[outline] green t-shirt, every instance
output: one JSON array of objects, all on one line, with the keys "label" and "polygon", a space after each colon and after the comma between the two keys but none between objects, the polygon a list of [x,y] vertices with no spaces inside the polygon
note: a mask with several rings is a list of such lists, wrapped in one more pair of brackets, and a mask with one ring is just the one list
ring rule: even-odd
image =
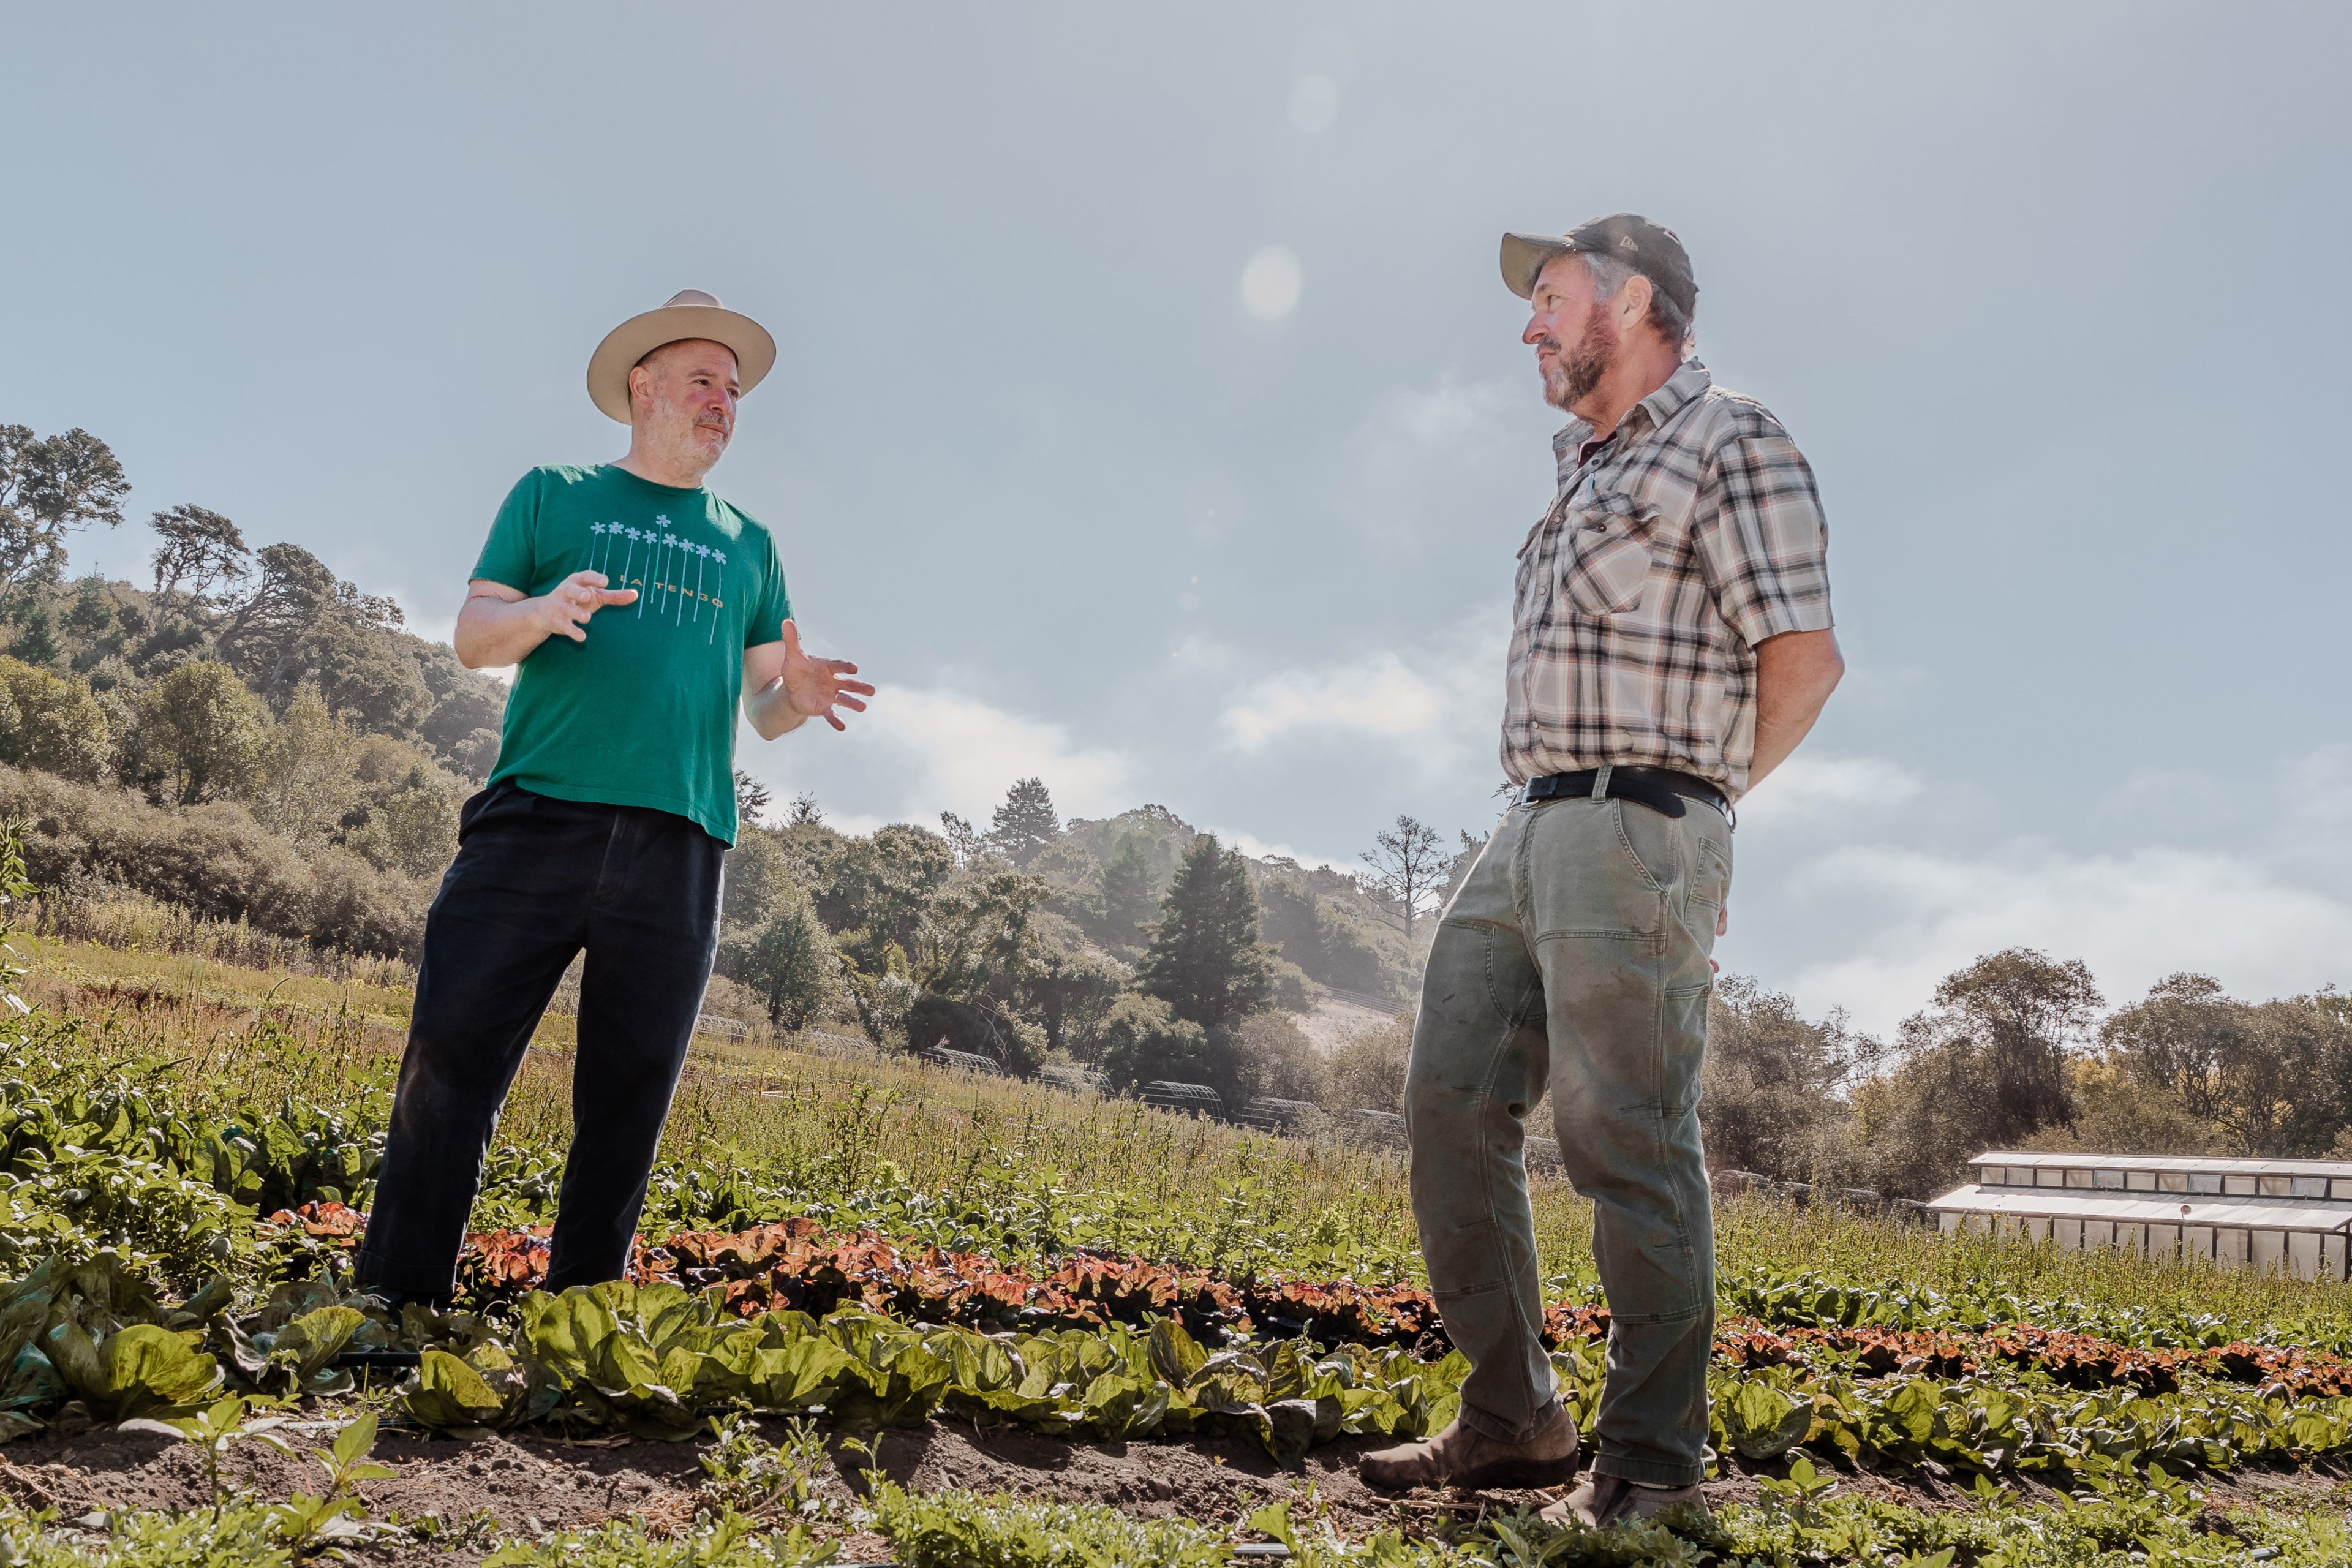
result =
[{"label": "green t-shirt", "polygon": [[782,570],[769,530],[707,489],[661,486],[610,464],[589,468],[551,465],[529,472],[506,498],[472,574],[538,597],[583,568],[602,572],[614,588],[635,587],[637,602],[600,609],[585,625],[585,642],[551,635],[521,661],[505,711],[500,755],[491,778],[557,798],[657,808],[687,817],[730,846],[737,829],[732,754],[745,648],[778,641],[791,611]]}]

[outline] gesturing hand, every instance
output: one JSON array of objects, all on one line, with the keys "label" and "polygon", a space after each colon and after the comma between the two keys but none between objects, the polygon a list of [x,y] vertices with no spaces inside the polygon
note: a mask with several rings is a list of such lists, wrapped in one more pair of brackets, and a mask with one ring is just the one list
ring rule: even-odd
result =
[{"label": "gesturing hand", "polygon": [[639,595],[635,588],[608,589],[608,577],[591,569],[573,574],[542,597],[548,633],[565,636],[576,642],[585,642],[585,623],[602,607],[633,603]]},{"label": "gesturing hand", "polygon": [[846,678],[856,676],[858,666],[848,661],[808,657],[801,648],[797,628],[791,620],[782,622],[784,658],[782,678],[787,698],[794,710],[807,717],[822,718],[838,731],[846,726],[834,710],[836,706],[855,711],[866,710],[862,698],[875,695],[875,686]]}]

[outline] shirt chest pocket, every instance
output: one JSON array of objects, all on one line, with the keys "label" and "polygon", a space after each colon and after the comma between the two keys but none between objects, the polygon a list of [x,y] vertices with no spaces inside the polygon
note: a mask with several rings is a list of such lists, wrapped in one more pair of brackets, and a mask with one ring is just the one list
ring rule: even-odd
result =
[{"label": "shirt chest pocket", "polygon": [[1641,609],[1654,562],[1650,541],[1653,519],[1648,506],[1622,491],[1581,496],[1570,506],[1566,521],[1561,583],[1575,607],[1584,615],[1598,617],[1632,614]]}]

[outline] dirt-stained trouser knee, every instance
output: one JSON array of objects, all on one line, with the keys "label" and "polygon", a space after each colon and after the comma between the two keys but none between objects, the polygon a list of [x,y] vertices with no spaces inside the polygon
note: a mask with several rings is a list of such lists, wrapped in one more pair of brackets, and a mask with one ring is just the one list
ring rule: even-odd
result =
[{"label": "dirt-stained trouser knee", "polygon": [[1565,1173],[1595,1209],[1594,1254],[1611,1312],[1607,1380],[1596,1422],[1597,1473],[1673,1486],[1701,1479],[1708,1426],[1705,1376],[1714,1321],[1715,1271],[1710,1205],[1696,1109],[1711,984],[1710,952],[1731,869],[1731,833],[1721,812],[1695,799],[1678,819],[1630,801],[1565,798],[1513,807],[1443,917],[1428,963],[1407,1083],[1413,1205],[1432,1285],[1451,1337],[1475,1366],[1464,1387],[1463,1421],[1501,1441],[1520,1440],[1549,1421],[1559,1405],[1556,1377],[1540,1339],[1543,1300],[1522,1156],[1527,1118],[1549,1079]]}]

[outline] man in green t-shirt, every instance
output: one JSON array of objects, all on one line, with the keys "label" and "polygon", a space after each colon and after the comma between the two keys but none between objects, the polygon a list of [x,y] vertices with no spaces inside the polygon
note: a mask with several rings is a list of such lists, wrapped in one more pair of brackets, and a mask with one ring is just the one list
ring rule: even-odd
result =
[{"label": "man in green t-shirt", "polygon": [[497,768],[461,816],[460,847],[428,914],[414,1015],[358,1273],[388,1303],[446,1299],[497,1114],[550,997],[574,956],[585,951],[573,1070],[572,1135],[551,1247],[549,1289],[621,1278],[715,951],[722,858],[737,833],[733,758],[737,708],[763,740],[820,716],[835,729],[874,692],[847,663],[802,652],[775,542],[766,528],[702,486],[733,436],[738,400],[769,373],[777,353],[765,329],[695,289],[616,327],[591,358],[588,390],[601,410],[632,427],[628,456],[598,468],[543,467],[524,476],[502,505],[473,574],[453,641],[468,668],[517,666]]}]

